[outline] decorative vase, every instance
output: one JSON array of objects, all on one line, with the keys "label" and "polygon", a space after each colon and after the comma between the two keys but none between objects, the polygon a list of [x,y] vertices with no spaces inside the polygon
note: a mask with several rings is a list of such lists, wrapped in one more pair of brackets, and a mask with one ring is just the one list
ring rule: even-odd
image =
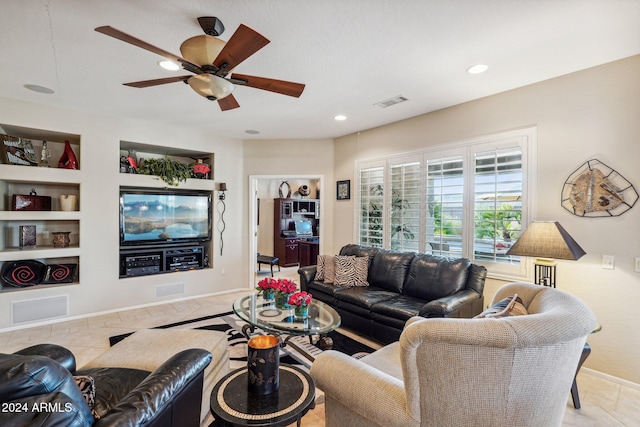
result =
[{"label": "decorative vase", "polygon": [[262,298],[265,300],[273,300],[274,298],[274,290],[272,289],[263,289],[262,292]]},{"label": "decorative vase", "polygon": [[68,231],[64,232],[52,232],[53,236],[53,246],[56,248],[60,248],[69,247],[70,243],[70,236],[69,238],[70,232]]},{"label": "decorative vase", "polygon": [[248,381],[248,390],[250,394],[265,395],[270,394],[276,391],[279,386],[279,353],[280,341],[277,337],[268,335],[252,337],[247,344],[248,350],[247,359]]},{"label": "decorative vase", "polygon": [[77,159],[74,153],[68,140],[65,140],[65,146],[64,151],[58,162],[58,168],[74,169],[78,169],[78,164]]},{"label": "decorative vase", "polygon": [[308,305],[303,305],[305,306],[300,305],[302,306],[296,306],[295,309],[295,317],[299,319],[305,319],[308,317],[308,313],[309,307]]},{"label": "decorative vase", "polygon": [[198,162],[193,165],[193,173],[196,178],[201,179],[207,179],[209,178],[209,174],[211,170],[208,164],[203,163],[203,159],[199,159],[196,161]]},{"label": "decorative vase", "polygon": [[277,292],[275,296],[275,299],[276,307],[280,309],[289,309],[292,307],[288,304],[288,300],[291,294],[289,293],[281,292]]},{"label": "decorative vase", "polygon": [[63,211],[76,211],[77,209],[77,197],[78,196],[69,194],[70,195],[62,194],[64,195],[60,195],[60,199],[61,209]]}]

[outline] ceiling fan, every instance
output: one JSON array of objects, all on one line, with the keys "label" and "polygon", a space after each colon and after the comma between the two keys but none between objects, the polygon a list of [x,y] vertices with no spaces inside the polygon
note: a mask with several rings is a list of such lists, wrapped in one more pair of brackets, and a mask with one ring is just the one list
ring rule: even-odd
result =
[{"label": "ceiling fan", "polygon": [[124,85],[138,88],[142,88],[182,81],[189,84],[194,91],[210,100],[217,100],[222,111],[238,108],[239,104],[231,93],[237,84],[299,98],[305,88],[304,84],[234,73],[231,71],[238,65],[270,42],[267,38],[242,23],[227,42],[216,37],[223,33],[225,27],[217,17],[199,17],[198,21],[205,34],[190,38],[183,42],[180,48],[182,57],[170,53],[110,26],[102,26],[94,29],[96,31],[157,54],[180,64],[182,68],[194,74],[126,83]]}]

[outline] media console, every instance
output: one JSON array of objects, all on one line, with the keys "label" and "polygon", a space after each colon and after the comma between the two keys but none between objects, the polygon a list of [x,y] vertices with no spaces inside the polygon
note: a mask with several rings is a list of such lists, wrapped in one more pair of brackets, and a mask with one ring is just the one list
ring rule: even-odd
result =
[{"label": "media console", "polygon": [[132,277],[180,271],[199,269],[208,267],[208,258],[204,245],[190,245],[188,246],[154,247],[140,248],[121,248],[120,253],[120,265],[119,274],[120,278]]}]

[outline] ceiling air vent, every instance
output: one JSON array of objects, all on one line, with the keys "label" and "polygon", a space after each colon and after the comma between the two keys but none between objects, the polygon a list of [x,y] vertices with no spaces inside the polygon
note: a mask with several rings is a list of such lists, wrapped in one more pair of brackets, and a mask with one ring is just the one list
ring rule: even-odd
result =
[{"label": "ceiling air vent", "polygon": [[398,96],[379,102],[373,104],[381,107],[384,108],[397,104],[404,102],[409,100],[409,99],[403,96]]}]

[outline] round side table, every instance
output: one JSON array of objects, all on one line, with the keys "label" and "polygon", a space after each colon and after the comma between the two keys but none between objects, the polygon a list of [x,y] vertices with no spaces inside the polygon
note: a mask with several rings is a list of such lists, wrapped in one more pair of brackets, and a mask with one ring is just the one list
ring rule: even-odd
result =
[{"label": "round side table", "polygon": [[300,427],[301,418],[314,406],[315,396],[315,386],[312,378],[304,371],[294,366],[288,365],[280,365],[279,384],[278,390],[268,395],[255,395],[248,392],[247,368],[240,368],[228,374],[217,383],[212,392],[210,402],[211,411],[215,419],[214,426],[286,426],[294,422]]}]

